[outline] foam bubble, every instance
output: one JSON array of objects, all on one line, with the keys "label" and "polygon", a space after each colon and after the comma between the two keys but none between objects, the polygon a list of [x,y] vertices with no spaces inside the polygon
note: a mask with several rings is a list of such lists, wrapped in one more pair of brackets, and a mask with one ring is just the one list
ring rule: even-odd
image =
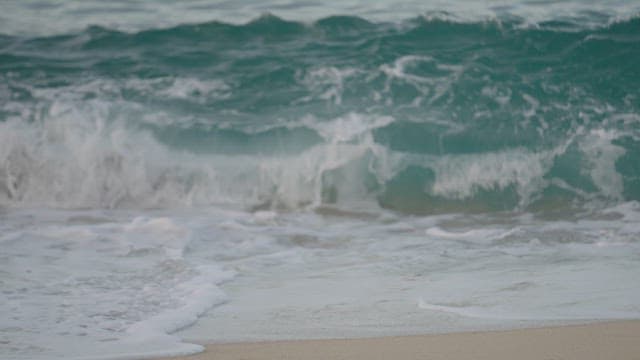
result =
[{"label": "foam bubble", "polygon": [[516,234],[521,230],[518,228],[508,229],[483,229],[471,230],[460,232],[453,232],[444,230],[438,227],[432,227],[425,230],[426,235],[438,238],[451,239],[470,240],[483,241],[487,242],[496,240],[500,240],[512,235]]},{"label": "foam bubble", "polygon": [[436,160],[433,165],[436,175],[436,181],[429,190],[435,194],[447,197],[462,199],[472,197],[478,189],[493,190],[502,190],[510,186],[515,186],[520,196],[520,204],[527,204],[531,198],[545,183],[543,177],[551,166],[553,158],[553,152],[535,153],[519,149],[509,151],[472,155],[446,156]]},{"label": "foam bubble", "polygon": [[351,68],[323,67],[318,67],[307,71],[302,75],[298,74],[299,81],[307,87],[311,91],[310,95],[304,97],[296,102],[308,102],[316,98],[332,102],[337,105],[342,104],[342,95],[344,91],[345,81],[359,72],[357,69]]},{"label": "foam bubble", "polygon": [[[440,99],[448,93],[451,87],[457,80],[464,70],[464,66],[458,65],[441,63],[431,56],[417,55],[408,55],[397,58],[392,64],[382,64],[379,69],[381,73],[385,75],[386,79],[383,93],[391,93],[391,87],[396,82],[405,83],[411,85],[418,93],[412,102],[411,106],[420,106],[425,99],[430,104]],[[428,76],[422,76],[415,72],[415,68],[424,65],[437,69],[440,74],[435,77],[433,73]],[[388,100],[393,100],[389,96]]]},{"label": "foam bubble", "polygon": [[618,158],[625,154],[624,148],[613,144],[611,142],[620,136],[617,132],[598,129],[590,132],[580,143],[581,150],[585,153],[589,168],[584,169],[589,172],[591,178],[604,196],[614,199],[622,199],[623,183],[622,177],[616,170],[615,165]]},{"label": "foam bubble", "polygon": [[[35,213],[42,222],[37,226],[29,222],[32,210],[23,214],[17,213],[4,220],[17,226],[3,236],[3,251],[10,257],[13,270],[4,283],[0,311],[13,314],[7,325],[21,330],[4,331],[0,336],[11,345],[11,353],[17,358],[38,357],[29,344],[36,343],[43,347],[42,352],[46,358],[86,358],[92,354],[104,353],[105,358],[133,358],[146,352],[158,354],[192,353],[201,350],[199,346],[185,343],[170,334],[195,322],[203,313],[228,299],[218,286],[236,275],[213,261],[203,264],[186,259],[185,254],[199,231],[198,227],[178,219],[161,216],[130,217],[125,213],[104,216],[102,221],[94,222],[88,217],[69,222],[76,217],[71,213],[54,211]],[[31,280],[25,282],[22,275],[27,273]]]}]

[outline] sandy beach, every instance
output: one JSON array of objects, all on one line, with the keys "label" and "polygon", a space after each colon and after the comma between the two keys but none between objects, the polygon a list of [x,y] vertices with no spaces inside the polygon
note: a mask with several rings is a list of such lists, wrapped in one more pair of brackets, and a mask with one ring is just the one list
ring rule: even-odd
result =
[{"label": "sandy beach", "polygon": [[314,340],[217,344],[206,345],[206,352],[192,356],[169,358],[175,360],[274,360],[293,359],[304,360],[337,359],[356,359],[435,360],[444,359],[505,360],[509,359],[562,360],[576,359],[583,360],[631,360],[640,359],[640,321],[617,321],[583,325],[522,329],[507,331],[494,331],[416,336],[390,337],[358,339]]}]

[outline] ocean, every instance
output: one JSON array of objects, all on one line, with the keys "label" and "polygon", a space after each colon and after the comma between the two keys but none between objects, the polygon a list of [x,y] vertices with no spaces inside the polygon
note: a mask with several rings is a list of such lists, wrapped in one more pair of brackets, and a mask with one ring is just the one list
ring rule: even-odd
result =
[{"label": "ocean", "polygon": [[0,358],[9,359],[136,359],[199,352],[204,342],[380,336],[478,330],[640,318],[640,5],[637,1],[282,1],[25,1],[0,1]]}]

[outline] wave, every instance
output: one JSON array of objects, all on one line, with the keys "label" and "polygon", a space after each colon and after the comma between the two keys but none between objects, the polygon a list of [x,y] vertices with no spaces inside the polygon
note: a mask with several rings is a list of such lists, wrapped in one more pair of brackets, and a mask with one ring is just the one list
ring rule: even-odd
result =
[{"label": "wave", "polygon": [[[88,124],[86,119],[57,118],[37,127],[14,121],[0,123],[0,202],[3,206],[100,207],[164,207],[224,204],[256,209],[266,208],[288,210],[331,204],[347,205],[351,202],[371,201],[387,208],[416,213],[511,210],[571,204],[577,201],[606,201],[637,200],[635,168],[619,168],[629,155],[626,149],[615,143],[621,135],[612,132],[594,131],[570,139],[559,147],[545,151],[535,151],[522,148],[466,154],[431,155],[395,151],[376,142],[373,133],[387,131],[395,119],[388,117],[374,117],[353,113],[305,130],[323,140],[294,153],[260,154],[258,148],[252,153],[199,153],[181,150],[160,142],[151,132],[127,127],[121,123],[107,124],[99,121]],[[258,139],[279,133],[271,132],[243,136]],[[291,132],[290,142],[298,139],[296,130],[278,129],[282,133]],[[275,135],[270,141],[288,141]]]},{"label": "wave", "polygon": [[[105,25],[128,32],[138,32],[149,28],[170,27],[183,23],[196,24],[215,19],[235,24],[250,22],[256,15],[271,12],[283,18],[309,23],[337,14],[347,14],[378,22],[383,21],[398,22],[420,13],[425,18],[474,23],[496,19],[517,20],[530,27],[553,23],[568,23],[591,28],[626,19],[640,10],[636,2],[628,0],[614,0],[604,3],[577,1],[572,0],[543,2],[521,0],[513,1],[508,4],[482,3],[461,0],[452,3],[403,1],[377,1],[370,3],[349,0],[317,2],[297,1],[246,3],[241,6],[242,10],[224,3],[209,3],[195,0],[178,3],[127,3],[107,4],[91,1],[75,4],[60,3],[24,4],[18,1],[11,1],[5,5],[5,13],[12,15],[5,16],[0,27],[0,33],[15,34],[64,34],[91,25]],[[47,22],[40,21],[43,9],[50,17]]]},{"label": "wave", "polygon": [[[245,23],[238,24],[215,20],[206,22],[182,24],[165,28],[153,28],[132,32],[123,31],[99,25],[90,25],[81,30],[50,36],[27,37],[24,35],[0,34],[0,45],[6,45],[17,39],[26,40],[31,44],[80,48],[87,50],[112,46],[122,48],[141,46],[150,46],[164,42],[182,42],[184,46],[207,42],[216,46],[237,46],[237,41],[259,40],[273,42],[289,41],[306,37],[312,37],[316,39],[362,39],[374,36],[390,36],[436,38],[445,39],[453,37],[471,36],[471,39],[490,36],[496,37],[514,35],[559,33],[568,36],[584,33],[600,34],[610,40],[626,41],[615,35],[635,35],[625,40],[637,42],[637,25],[640,20],[640,13],[634,11],[613,17],[595,12],[585,12],[582,17],[548,20],[531,23],[526,18],[518,16],[501,15],[479,19],[469,20],[447,12],[432,12],[397,22],[371,21],[358,16],[342,15],[330,16],[307,22],[284,19],[270,13],[266,13]],[[597,25],[587,26],[594,23],[584,19],[589,15],[600,20]]]},{"label": "wave", "polygon": [[358,17],[335,16],[308,23],[288,21],[269,15],[241,25],[215,22],[128,33],[94,26],[75,34],[34,38],[2,36],[0,42],[0,206],[101,207],[166,207],[223,204],[252,209],[306,209],[331,204],[348,207],[364,203],[412,213],[433,213],[457,211],[545,210],[640,199],[640,112],[638,107],[640,74],[634,61],[640,56],[637,16],[591,29],[556,21],[529,27],[519,17],[479,22],[455,21],[442,16],[420,17],[397,23],[374,23]]}]

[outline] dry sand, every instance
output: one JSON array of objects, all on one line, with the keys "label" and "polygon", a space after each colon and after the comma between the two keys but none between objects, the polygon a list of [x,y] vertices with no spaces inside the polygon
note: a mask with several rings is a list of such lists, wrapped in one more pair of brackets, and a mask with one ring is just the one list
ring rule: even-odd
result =
[{"label": "dry sand", "polygon": [[567,359],[586,360],[640,360],[640,321],[618,321],[583,325],[500,331],[475,332],[437,335],[391,337],[364,339],[314,340],[219,344],[206,345],[206,352],[192,356],[173,358],[183,360],[289,360],[327,360],[331,359],[396,360],[436,360],[440,359],[461,360],[471,359],[476,360],[563,360]]}]

